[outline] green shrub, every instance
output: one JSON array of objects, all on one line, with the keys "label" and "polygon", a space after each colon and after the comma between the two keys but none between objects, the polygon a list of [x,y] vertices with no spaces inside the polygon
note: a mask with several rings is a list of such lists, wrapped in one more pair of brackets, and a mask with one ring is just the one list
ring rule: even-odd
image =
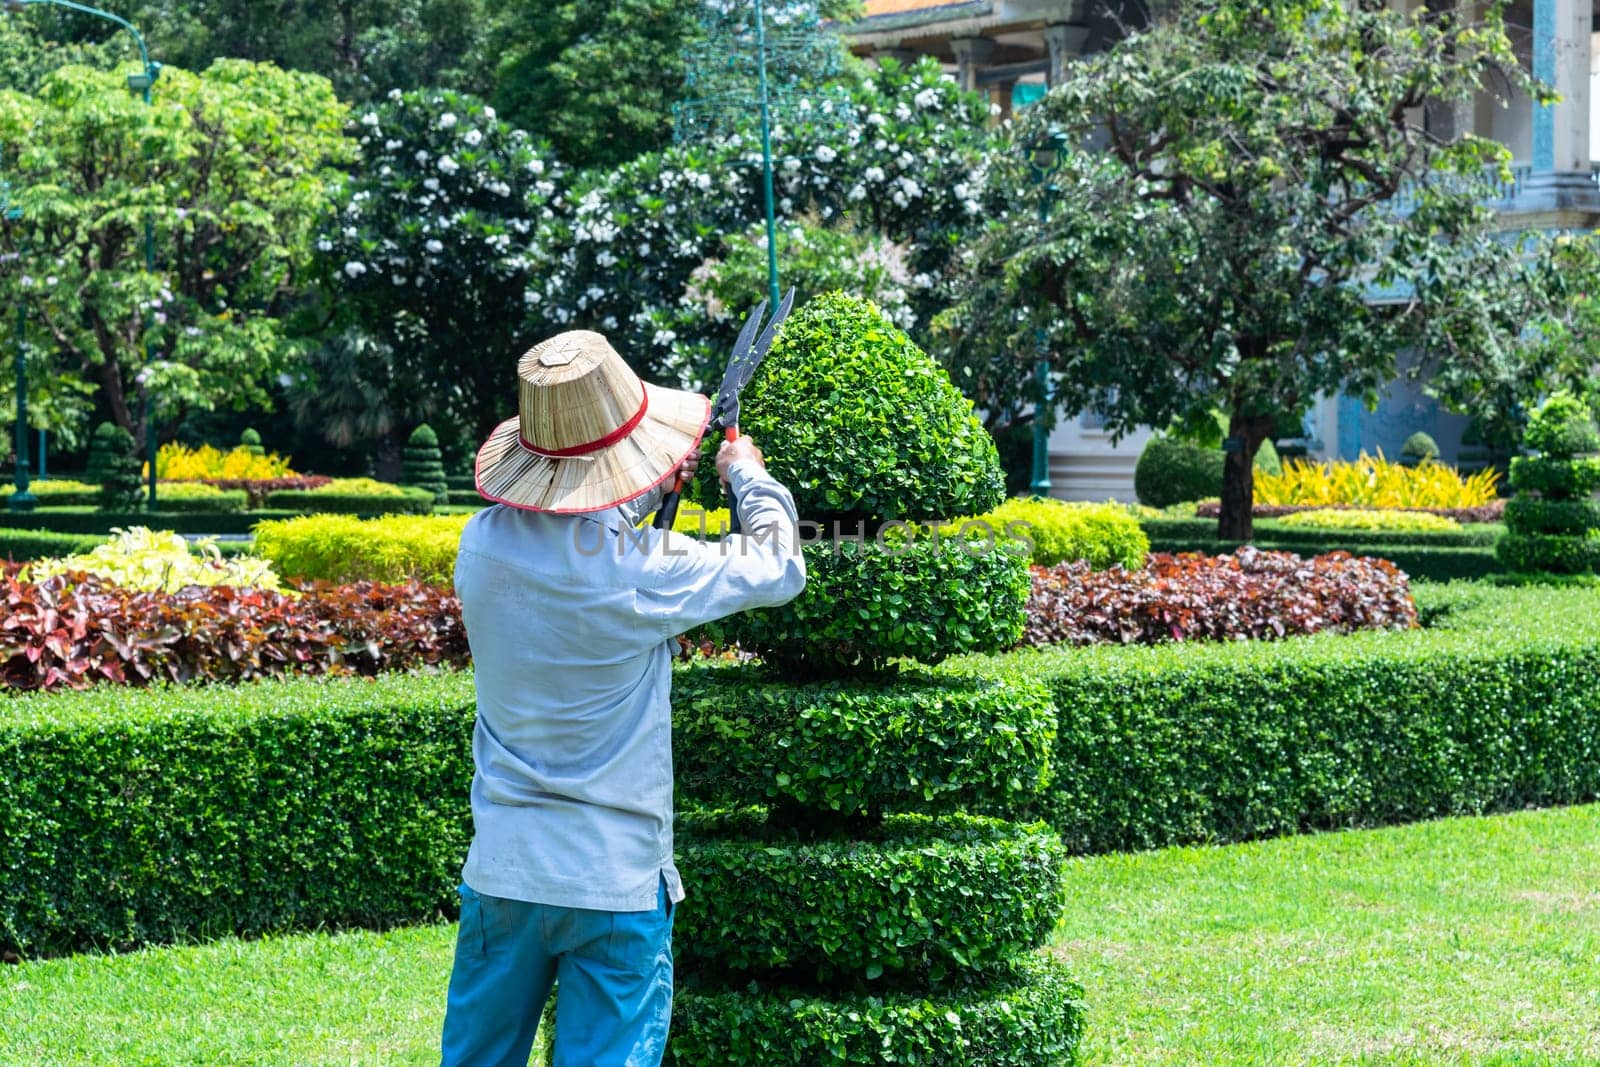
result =
[{"label": "green shrub", "polygon": [[1523,532],[1513,530],[1505,535],[1496,546],[1497,558],[1512,572],[1529,572],[1542,571],[1557,574],[1588,574],[1600,570],[1600,531],[1592,531],[1584,534]]},{"label": "green shrub", "polygon": [[[1032,544],[1030,563],[1039,566],[1052,566],[1059,562],[1085,560],[1096,570],[1118,565],[1130,570],[1142,566],[1149,542],[1138,522],[1125,508],[1115,504],[1070,503],[1053,499],[1017,497],[1008,500],[999,507],[975,518],[997,531],[1015,534]],[[945,532],[957,532],[959,522]]]},{"label": "green shrub", "polygon": [[1426,432],[1418,431],[1409,436],[1403,444],[1401,450],[1401,459],[1415,464],[1437,460],[1441,451],[1436,441]]},{"label": "green shrub", "polygon": [[1020,638],[1030,584],[1026,557],[1017,544],[997,534],[994,544],[920,538],[887,543],[827,540],[804,546],[808,578],[803,593],[785,605],[742,613],[708,625],[701,632],[719,642],[737,641],[743,648],[757,652],[789,677],[811,677],[849,669],[878,670],[893,658],[908,657],[931,663],[961,652],[998,650],[1012,646]]},{"label": "green shrub", "polygon": [[1063,907],[1065,851],[1058,836],[1042,824],[1026,826],[968,816],[890,816],[879,826],[845,837],[797,840],[793,832],[767,827],[745,815],[683,816],[674,843],[684,880],[697,888],[675,916],[676,966],[685,976],[706,975],[725,982],[753,972],[780,971],[810,982],[873,981],[905,975],[937,983],[961,968],[995,964],[1042,945]]},{"label": "green shrub", "polygon": [[[838,292],[815,299],[791,314],[770,353],[742,396],[740,427],[762,446],[770,472],[793,492],[802,518],[932,519],[980,513],[1000,504],[1005,493],[995,444],[949,376],[871,303]],[[716,501],[714,469],[702,463],[701,501]]]},{"label": "green shrub", "polygon": [[1547,499],[1525,495],[1518,495],[1507,502],[1505,514],[1507,525],[1519,529],[1557,533],[1580,534],[1592,528],[1600,528],[1600,500],[1588,499]]},{"label": "green shrub", "polygon": [[674,1067],[728,1067],[735,1064],[759,1064],[763,1067],[815,1067],[819,1065],[895,1064],[910,1067],[1063,1067],[1076,1061],[1085,1015],[1081,988],[1071,980],[1064,965],[1035,955],[991,973],[975,975],[969,983],[953,990],[882,995],[830,993],[825,1000],[803,989],[760,987],[720,993],[689,986],[675,996],[672,1027],[665,1063]]},{"label": "green shrub", "polygon": [[475,701],[470,673],[334,681],[306,679],[239,686],[119,690],[114,701],[95,691],[10,697],[0,720],[0,946],[40,954],[302,928],[426,921],[449,909],[470,835],[470,741]]},{"label": "green shrub", "polygon": [[[38,499],[40,506],[95,506],[99,501],[101,487],[97,484],[67,479],[48,479],[30,482],[29,491]],[[15,493],[15,486],[9,483],[0,487],[0,501]]]},{"label": "green shrub", "polygon": [[131,434],[113,423],[107,422],[97,427],[91,440],[87,466],[87,479],[101,486],[97,504],[104,511],[138,511],[143,500],[140,462],[135,453],[135,441]]},{"label": "green shrub", "polygon": [[1497,589],[1481,586],[1418,587],[1414,592],[1429,629],[1273,642],[1127,648],[1099,647],[970,659],[946,668],[1027,675],[1050,683],[1058,708],[1058,737],[1046,814],[1075,852],[1156,848],[1180,843],[1237,841],[1272,835],[1586,801],[1600,793],[1600,619],[1593,590]]},{"label": "green shrub", "polygon": [[402,485],[427,490],[433,494],[435,504],[449,504],[449,489],[444,470],[442,457],[436,433],[428,425],[424,424],[417,427],[410,436],[403,452],[401,480]]},{"label": "green shrub", "polygon": [[1536,457],[1515,457],[1510,461],[1509,484],[1514,490],[1539,493],[1561,498],[1590,496],[1600,489],[1600,458],[1567,460],[1540,456]]},{"label": "green shrub", "polygon": [[295,517],[299,512],[282,510],[255,512],[183,511],[167,510],[158,499],[158,511],[107,512],[81,507],[66,507],[38,509],[31,513],[8,513],[0,508],[0,527],[46,531],[67,534],[97,535],[103,541],[114,529],[140,525],[187,534],[247,534],[259,521]]},{"label": "green shrub", "polygon": [[[1280,546],[1304,546],[1296,551],[1313,555],[1339,550],[1353,551],[1350,546],[1357,543],[1364,548],[1400,548],[1424,546],[1463,548],[1492,547],[1504,529],[1498,524],[1472,524],[1449,529],[1358,528],[1349,530],[1305,526],[1286,521],[1294,516],[1255,520],[1256,544],[1262,548],[1267,542]],[[1173,551],[1167,546],[1176,541],[1217,541],[1215,520],[1154,518],[1139,520],[1156,551]]]},{"label": "green shrub", "polygon": [[1584,401],[1569,393],[1557,393],[1544,402],[1533,414],[1524,437],[1524,445],[1528,448],[1543,453],[1547,458],[1562,459],[1600,451],[1600,430],[1596,426],[1590,409]]},{"label": "green shrub", "polygon": [[718,807],[777,804],[800,805],[846,817],[897,812],[947,813],[962,810],[1000,814],[1025,810],[1047,784],[1048,758],[1055,730],[1054,709],[1047,688],[1018,678],[989,684],[906,673],[890,680],[775,684],[750,668],[698,668],[679,671],[673,682],[675,783],[683,802]]},{"label": "green shrub", "polygon": [[1161,508],[1184,502],[1217,497],[1221,489],[1225,456],[1219,449],[1202,447],[1158,433],[1145,444],[1135,468],[1135,490],[1140,502],[1147,506]]},{"label": "green shrub", "polygon": [[1355,531],[1439,532],[1460,531],[1461,524],[1450,518],[1423,512],[1354,508],[1350,509],[1316,509],[1291,513],[1276,520],[1275,527],[1281,529],[1310,529],[1332,531],[1350,530]]},{"label": "green shrub", "polygon": [[266,495],[267,508],[304,513],[321,513],[367,515],[428,515],[433,510],[434,494],[426,490],[402,487],[367,479],[336,479],[327,486],[311,490],[277,490]]},{"label": "green shrub", "polygon": [[255,456],[265,456],[266,453],[259,433],[252,428],[246,428],[241,433],[238,447]]},{"label": "green shrub", "polygon": [[415,579],[437,585],[450,586],[461,533],[469,516],[394,516],[365,520],[347,515],[316,515],[259,523],[255,529],[255,549],[284,576],[342,583],[364,580],[394,582]]},{"label": "green shrub", "polygon": [[23,562],[37,559],[76,554],[91,550],[105,539],[99,536],[22,530],[0,527],[0,560]]},{"label": "green shrub", "polygon": [[242,490],[225,490],[200,482],[157,482],[157,509],[164,512],[198,512],[237,513],[245,511],[248,503],[248,494]]},{"label": "green shrub", "polygon": [[[1135,466],[1135,491],[1141,504],[1151,507],[1164,508],[1183,503],[1216,498],[1221,493],[1226,455],[1218,447],[1197,443],[1164,433],[1158,433],[1147,442]],[[1264,441],[1253,460],[1253,470],[1281,476],[1282,464],[1271,441]]]}]

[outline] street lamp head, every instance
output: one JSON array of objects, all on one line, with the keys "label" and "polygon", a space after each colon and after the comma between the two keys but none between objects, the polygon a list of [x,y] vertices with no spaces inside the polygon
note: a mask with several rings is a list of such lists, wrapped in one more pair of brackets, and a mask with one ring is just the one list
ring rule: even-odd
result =
[{"label": "street lamp head", "polygon": [[1069,139],[1065,133],[1059,130],[1052,129],[1040,136],[1032,145],[1030,151],[1030,160],[1035,168],[1042,170],[1049,170],[1055,167],[1060,160],[1060,156],[1067,146]]},{"label": "street lamp head", "polygon": [[147,92],[154,84],[158,78],[161,68],[160,64],[152,61],[148,63],[144,71],[128,75],[127,82],[130,91],[137,93]]}]

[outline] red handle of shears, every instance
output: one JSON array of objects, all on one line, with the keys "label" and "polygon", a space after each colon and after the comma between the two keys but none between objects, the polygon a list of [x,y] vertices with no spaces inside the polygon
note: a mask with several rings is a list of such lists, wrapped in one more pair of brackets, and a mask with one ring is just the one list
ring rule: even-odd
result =
[{"label": "red handle of shears", "polygon": [[[680,473],[675,479],[670,493],[665,496],[659,508],[653,526],[662,529],[670,529],[674,521],[684,483],[684,479]],[[737,440],[739,436],[738,427],[726,427],[724,431],[725,440],[731,442]],[[730,526],[731,532],[737,532],[738,526],[736,507],[730,500],[731,521]]]}]

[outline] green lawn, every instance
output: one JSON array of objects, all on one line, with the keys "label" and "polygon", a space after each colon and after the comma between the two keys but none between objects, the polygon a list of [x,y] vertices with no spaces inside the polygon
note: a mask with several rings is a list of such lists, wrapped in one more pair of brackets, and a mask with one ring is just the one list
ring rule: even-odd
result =
[{"label": "green lawn", "polygon": [[[1240,845],[1087,858],[1072,864],[1070,905],[1055,948],[1074,964],[1088,990],[1090,1062],[1102,1064],[1600,1064],[1600,806]],[[0,1064],[398,1064],[434,1062],[454,928],[426,927],[379,934],[316,935],[163,949],[115,957],[82,957],[0,968]]]},{"label": "green lawn", "polygon": [[1071,866],[1069,909],[1055,945],[1084,981],[1089,1009],[1088,1062],[1100,1064],[1600,1064],[1600,806],[1448,821],[1385,830],[1301,837],[1223,848],[1178,849],[1076,860]]}]

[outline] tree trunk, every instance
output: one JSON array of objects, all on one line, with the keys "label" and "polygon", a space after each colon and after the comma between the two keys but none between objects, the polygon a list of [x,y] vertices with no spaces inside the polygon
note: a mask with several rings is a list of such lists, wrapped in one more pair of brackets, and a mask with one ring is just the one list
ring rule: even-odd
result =
[{"label": "tree trunk", "polygon": [[1272,416],[1243,415],[1236,411],[1230,417],[1229,442],[1225,443],[1225,450],[1231,445],[1237,445],[1226,451],[1218,533],[1219,539],[1240,544],[1253,539],[1253,461],[1262,443],[1270,436],[1276,421]]}]

